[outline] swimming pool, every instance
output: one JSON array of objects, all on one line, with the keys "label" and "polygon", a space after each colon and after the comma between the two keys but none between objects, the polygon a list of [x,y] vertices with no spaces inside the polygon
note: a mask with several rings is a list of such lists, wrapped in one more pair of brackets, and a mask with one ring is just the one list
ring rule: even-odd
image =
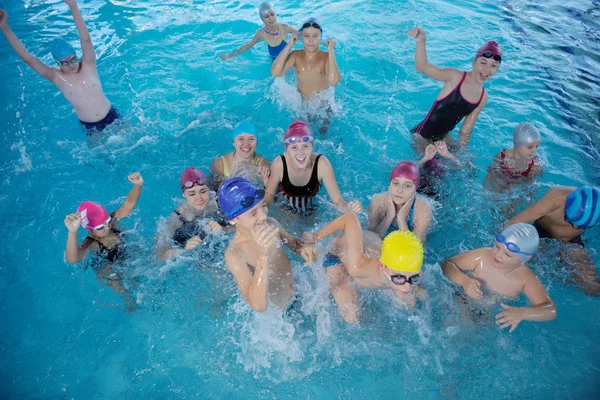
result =
[{"label": "swimming pool", "polygon": [[[271,159],[282,152],[283,130],[293,118],[304,116],[290,81],[271,79],[265,44],[224,63],[217,56],[246,42],[258,26],[255,3],[232,2],[93,0],[80,5],[99,55],[98,67],[107,96],[127,118],[98,142],[89,143],[65,99],[13,55],[4,39],[0,39],[3,96],[0,122],[2,170],[0,214],[6,239],[1,249],[0,392],[3,398],[480,398],[596,398],[600,389],[600,351],[595,344],[600,326],[599,301],[567,286],[553,246],[546,244],[543,259],[532,265],[558,307],[558,320],[548,323],[522,323],[512,335],[493,326],[493,315],[474,324],[461,322],[450,285],[443,279],[437,263],[458,250],[486,245],[504,218],[480,186],[492,156],[509,143],[513,125],[523,121],[535,122],[545,139],[539,153],[546,169],[538,193],[555,184],[599,184],[598,73],[599,5],[592,1],[550,2],[542,6],[522,0],[475,4],[467,1],[276,2],[279,20],[297,26],[306,16],[318,16],[328,34],[338,39],[337,58],[343,78],[336,92],[338,110],[328,133],[317,141],[316,149],[331,158],[344,196],[359,199],[366,205],[371,194],[384,190],[391,165],[402,159],[413,159],[408,130],[424,117],[440,86],[414,71],[414,43],[405,37],[410,28],[420,23],[428,32],[429,59],[436,64],[468,69],[476,47],[487,40],[498,39],[507,58],[487,87],[490,99],[475,128],[469,149],[474,168],[460,172],[448,182],[450,194],[436,210],[435,232],[430,236],[425,277],[431,301],[413,313],[400,309],[388,295],[362,290],[363,322],[355,328],[343,324],[332,305],[322,269],[305,267],[295,258],[293,264],[306,318],[292,323],[271,314],[254,314],[241,301],[220,257],[202,250],[200,267],[192,258],[164,266],[152,260],[152,247],[158,226],[179,199],[177,177],[186,166],[195,165],[207,171],[210,159],[229,150],[229,130],[240,119],[252,116],[259,130],[259,152]],[[62,221],[82,200],[93,199],[114,210],[129,190],[126,174],[140,170],[147,181],[137,210],[125,224],[136,256],[128,266],[139,304],[135,314],[125,313],[120,296],[98,283],[92,271],[68,264],[62,259],[67,234]],[[67,32],[74,42],[77,36],[66,6],[58,1],[0,1],[0,7],[9,11],[11,26],[30,51],[50,62],[46,49],[52,37]],[[600,249],[597,227],[585,235],[591,249]],[[328,220],[336,214],[326,208],[321,217]],[[296,234],[309,227],[290,224]],[[215,242],[216,252],[225,245]]]}]

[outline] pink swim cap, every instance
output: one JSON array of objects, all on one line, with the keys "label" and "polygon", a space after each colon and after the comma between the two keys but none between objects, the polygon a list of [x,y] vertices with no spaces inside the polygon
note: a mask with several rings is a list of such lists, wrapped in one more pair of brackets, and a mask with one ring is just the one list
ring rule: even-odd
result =
[{"label": "pink swim cap", "polygon": [[285,133],[284,138],[284,142],[286,142],[286,148],[289,144],[287,141],[288,139],[293,137],[300,138],[307,136],[313,137],[313,133],[305,122],[300,120],[294,120],[289,126]]},{"label": "pink swim cap", "polygon": [[207,180],[206,176],[203,172],[198,169],[194,167],[188,167],[183,173],[180,178],[180,186],[182,190],[189,189],[197,185],[207,185]]},{"label": "pink swim cap", "polygon": [[109,217],[108,213],[104,207],[98,203],[91,201],[85,201],[79,205],[77,211],[80,217],[82,227],[90,231],[106,222]]},{"label": "pink swim cap", "polygon": [[486,52],[491,52],[493,56],[494,55],[499,55],[501,58],[503,55],[500,45],[495,41],[491,41],[484,43],[479,49],[476,54],[476,58],[480,57]]},{"label": "pink swim cap", "polygon": [[419,168],[414,163],[407,161],[402,161],[395,166],[390,176],[390,182],[395,178],[404,178],[412,180],[417,187],[419,186],[419,182],[420,178]]}]

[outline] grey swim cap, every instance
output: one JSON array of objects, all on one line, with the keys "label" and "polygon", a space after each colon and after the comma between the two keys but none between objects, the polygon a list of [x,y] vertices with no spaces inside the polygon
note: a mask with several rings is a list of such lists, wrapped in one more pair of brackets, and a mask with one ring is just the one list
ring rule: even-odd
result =
[{"label": "grey swim cap", "polygon": [[496,240],[504,245],[523,262],[530,260],[537,251],[539,244],[539,236],[537,230],[533,225],[524,223],[517,223],[507,227],[497,236]]},{"label": "grey swim cap", "polygon": [[272,3],[268,2],[264,2],[260,5],[259,10],[259,15],[261,19],[263,19],[265,14],[270,11],[274,11]]},{"label": "grey swim cap", "polygon": [[541,140],[541,136],[539,132],[532,124],[526,123],[519,123],[516,127],[513,134],[513,138],[514,148],[516,148]]}]

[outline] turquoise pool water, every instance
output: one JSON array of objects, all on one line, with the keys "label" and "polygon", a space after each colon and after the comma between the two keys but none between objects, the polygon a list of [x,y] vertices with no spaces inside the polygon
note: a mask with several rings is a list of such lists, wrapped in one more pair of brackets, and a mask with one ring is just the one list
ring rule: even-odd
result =
[{"label": "turquoise pool water", "polygon": [[[474,324],[460,320],[452,289],[438,269],[440,260],[459,251],[489,244],[493,233],[506,218],[481,186],[487,166],[496,152],[511,142],[512,127],[520,121],[534,122],[545,138],[539,154],[545,165],[545,175],[529,196],[539,197],[550,185],[600,183],[599,142],[600,7],[596,1],[552,1],[542,5],[524,0],[478,3],[463,1],[294,1],[276,3],[280,21],[296,25],[313,14],[338,42],[337,59],[344,78],[336,91],[336,113],[329,131],[315,146],[331,159],[344,195],[367,204],[371,195],[385,189],[390,168],[401,159],[414,159],[407,132],[425,115],[441,86],[414,71],[414,44],[405,35],[417,23],[428,31],[429,60],[440,65],[467,69],[478,45],[494,38],[504,47],[505,62],[487,86],[490,99],[476,126],[466,157],[474,165],[447,178],[448,193],[435,209],[435,225],[428,244],[425,279],[432,300],[413,313],[401,309],[385,294],[364,290],[361,295],[362,323],[348,328],[335,313],[323,271],[293,262],[305,319],[289,322],[271,314],[255,314],[241,300],[220,256],[227,242],[218,242],[187,259],[165,265],[153,261],[152,247],[163,218],[178,204],[178,176],[186,166],[195,165],[206,171],[212,158],[230,149],[230,127],[242,118],[252,117],[259,129],[259,152],[271,159],[282,152],[282,132],[292,119],[305,116],[290,78],[275,80],[269,76],[269,60],[265,44],[224,63],[217,58],[246,42],[259,26],[255,3],[231,2],[92,0],[80,5],[99,55],[98,65],[106,94],[126,118],[98,141],[89,143],[67,103],[50,84],[41,79],[13,54],[3,37],[0,41],[2,102],[0,123],[1,187],[0,218],[5,239],[0,251],[0,398],[285,398],[426,398],[597,398],[600,391],[599,301],[569,287],[555,247],[545,242],[542,260],[532,264],[558,308],[558,320],[548,323],[522,323],[512,335],[493,326],[493,315]],[[147,180],[137,211],[124,223],[134,256],[125,268],[138,303],[136,313],[126,314],[121,297],[98,283],[92,271],[65,263],[63,255],[67,233],[62,221],[82,200],[93,199],[114,210],[129,190],[126,175],[139,169]],[[0,7],[8,10],[10,24],[29,50],[49,63],[48,44],[59,33],[77,39],[67,8],[61,1],[0,1]],[[600,243],[597,226],[585,235],[597,266]],[[297,234],[312,227],[284,221]],[[326,207],[319,216],[323,222],[337,215]]]}]

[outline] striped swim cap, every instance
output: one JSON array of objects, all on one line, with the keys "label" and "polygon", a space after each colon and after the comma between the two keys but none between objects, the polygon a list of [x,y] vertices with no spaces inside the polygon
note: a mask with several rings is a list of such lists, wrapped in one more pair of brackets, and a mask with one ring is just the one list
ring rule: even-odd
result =
[{"label": "striped swim cap", "polygon": [[577,227],[584,229],[591,227],[597,223],[600,218],[600,190],[598,187],[590,186],[583,186],[578,188],[568,195],[565,202],[565,208],[564,212],[566,221]]}]

